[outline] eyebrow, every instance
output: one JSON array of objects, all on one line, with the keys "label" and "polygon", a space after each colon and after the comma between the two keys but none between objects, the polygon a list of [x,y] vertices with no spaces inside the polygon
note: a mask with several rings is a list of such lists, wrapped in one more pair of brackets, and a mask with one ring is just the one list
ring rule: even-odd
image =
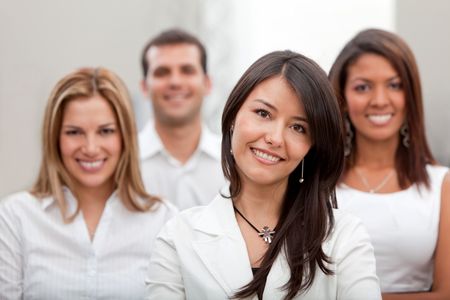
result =
[{"label": "eyebrow", "polygon": [[[278,109],[273,105],[262,99],[255,99],[254,101],[261,103],[266,106],[267,106],[271,109],[277,112],[278,112]],[[296,120],[301,121],[308,123],[308,119],[302,116],[293,116],[295,117],[291,117]]]},{"label": "eyebrow", "polygon": [[[353,82],[357,80],[361,80],[366,82],[370,82],[373,80],[370,80],[364,77],[355,77],[350,80],[350,82]],[[396,79],[400,79],[401,81],[401,79],[400,75],[395,75],[397,76],[393,76],[387,79],[386,81],[391,81]]]},{"label": "eyebrow", "polygon": [[[116,126],[116,122],[110,122],[108,123],[102,124],[97,127],[102,128],[110,126]],[[74,125],[68,124],[64,125],[61,126],[63,127],[70,128],[81,129],[82,127]]]}]

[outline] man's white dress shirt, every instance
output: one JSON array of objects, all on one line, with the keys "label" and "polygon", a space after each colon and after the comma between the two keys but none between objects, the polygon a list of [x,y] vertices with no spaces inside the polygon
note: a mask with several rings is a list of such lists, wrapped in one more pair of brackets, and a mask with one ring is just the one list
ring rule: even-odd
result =
[{"label": "man's white dress shirt", "polygon": [[[64,223],[57,202],[51,197],[39,200],[26,191],[9,196],[0,202],[0,299],[109,299],[142,299],[144,292],[144,279],[154,239],[165,222],[176,213],[176,208],[168,203],[162,202],[147,212],[133,212],[127,209],[115,193],[108,199],[92,242],[81,211],[71,223]],[[77,202],[69,189],[64,188],[69,211],[74,212]]]},{"label": "man's white dress shirt", "polygon": [[221,165],[221,138],[213,133],[203,124],[201,134],[199,145],[190,159],[184,165],[168,153],[155,129],[154,121],[150,120],[145,126],[139,134],[139,144],[141,160],[141,170],[143,179],[147,192],[157,195],[168,200],[181,210],[198,205],[204,205],[210,202],[219,191],[225,183]]}]

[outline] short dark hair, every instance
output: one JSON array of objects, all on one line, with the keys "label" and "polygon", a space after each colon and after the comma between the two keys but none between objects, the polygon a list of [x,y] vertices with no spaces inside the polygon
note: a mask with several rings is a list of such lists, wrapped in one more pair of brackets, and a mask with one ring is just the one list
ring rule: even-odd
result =
[{"label": "short dark hair", "polygon": [[[341,107],[342,115],[345,119],[347,105],[344,92],[348,74],[348,68],[358,60],[363,54],[371,53],[384,57],[398,73],[401,80],[405,96],[406,114],[406,122],[409,129],[410,140],[408,149],[399,145],[396,154],[396,169],[400,187],[404,188],[415,183],[429,185],[429,179],[426,170],[426,163],[436,163],[427,142],[425,132],[423,104],[421,86],[418,68],[413,53],[404,40],[394,33],[378,29],[367,29],[360,32],[346,44],[336,59],[330,70],[329,77]],[[352,151],[346,160],[344,174],[353,165],[356,151]],[[353,138],[352,150],[356,146]]]},{"label": "short dark hair", "polygon": [[145,46],[142,52],[141,57],[141,62],[144,79],[147,75],[149,66],[149,63],[146,56],[149,49],[153,46],[159,46],[179,44],[190,44],[194,45],[199,49],[200,55],[200,62],[203,70],[206,75],[207,73],[207,55],[206,50],[204,46],[197,37],[181,29],[174,28],[162,32],[150,40]]},{"label": "short dark hair", "polygon": [[332,270],[326,265],[332,261],[323,251],[322,244],[334,226],[334,220],[332,208],[336,206],[335,188],[343,168],[344,158],[344,144],[342,122],[337,101],[330,83],[325,72],[312,60],[300,54],[286,50],[269,53],[256,61],[242,76],[232,91],[225,105],[222,117],[222,167],[226,178],[230,181],[229,195],[232,199],[240,194],[242,184],[235,161],[230,151],[232,134],[231,129],[238,112],[249,95],[255,87],[268,79],[279,76],[288,83],[304,106],[311,134],[312,146],[304,158],[305,167],[304,172],[305,181],[300,185],[301,164],[290,174],[283,202],[281,216],[276,228],[276,234],[263,259],[260,270],[251,282],[234,296],[244,298],[257,293],[261,298],[267,276],[275,260],[283,247],[286,246],[286,254],[291,274],[290,281],[285,285],[288,292],[286,299],[291,299],[312,285],[318,267],[327,275],[333,274]]}]

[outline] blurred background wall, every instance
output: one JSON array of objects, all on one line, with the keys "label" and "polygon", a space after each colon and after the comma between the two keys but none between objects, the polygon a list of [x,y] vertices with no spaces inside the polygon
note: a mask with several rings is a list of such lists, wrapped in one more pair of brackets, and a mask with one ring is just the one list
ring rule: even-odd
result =
[{"label": "blurred background wall", "polygon": [[141,49],[150,38],[160,31],[174,26],[183,28],[199,36],[208,49],[209,72],[213,80],[213,93],[206,99],[203,111],[205,120],[214,131],[219,132],[221,112],[228,94],[243,71],[257,58],[272,50],[291,49],[302,53],[314,59],[327,71],[343,45],[359,30],[369,27],[381,28],[397,32],[405,38],[415,51],[423,79],[428,133],[433,150],[442,163],[450,165],[450,141],[448,131],[450,127],[450,85],[445,82],[450,62],[449,40],[450,32],[450,3],[445,0],[386,0],[370,1],[348,0],[281,0],[277,1],[263,0],[95,0],[62,1],[56,0],[27,1],[23,0],[0,0],[0,197],[15,191],[29,188],[36,177],[41,155],[40,134],[44,107],[51,89],[60,78],[74,69],[83,66],[104,66],[118,73],[128,85],[135,107],[138,126],[142,126],[152,113],[148,101],[142,98],[139,88],[141,78],[140,61]]}]

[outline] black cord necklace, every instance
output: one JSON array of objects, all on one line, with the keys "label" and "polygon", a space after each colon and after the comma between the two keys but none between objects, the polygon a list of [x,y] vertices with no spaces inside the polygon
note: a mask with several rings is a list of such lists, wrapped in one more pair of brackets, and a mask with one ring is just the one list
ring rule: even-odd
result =
[{"label": "black cord necklace", "polygon": [[235,211],[236,212],[253,228],[264,241],[266,244],[270,244],[272,241],[273,236],[275,233],[275,231],[270,229],[268,226],[264,226],[262,230],[258,230],[243,214],[239,211],[233,203],[233,207]]}]

